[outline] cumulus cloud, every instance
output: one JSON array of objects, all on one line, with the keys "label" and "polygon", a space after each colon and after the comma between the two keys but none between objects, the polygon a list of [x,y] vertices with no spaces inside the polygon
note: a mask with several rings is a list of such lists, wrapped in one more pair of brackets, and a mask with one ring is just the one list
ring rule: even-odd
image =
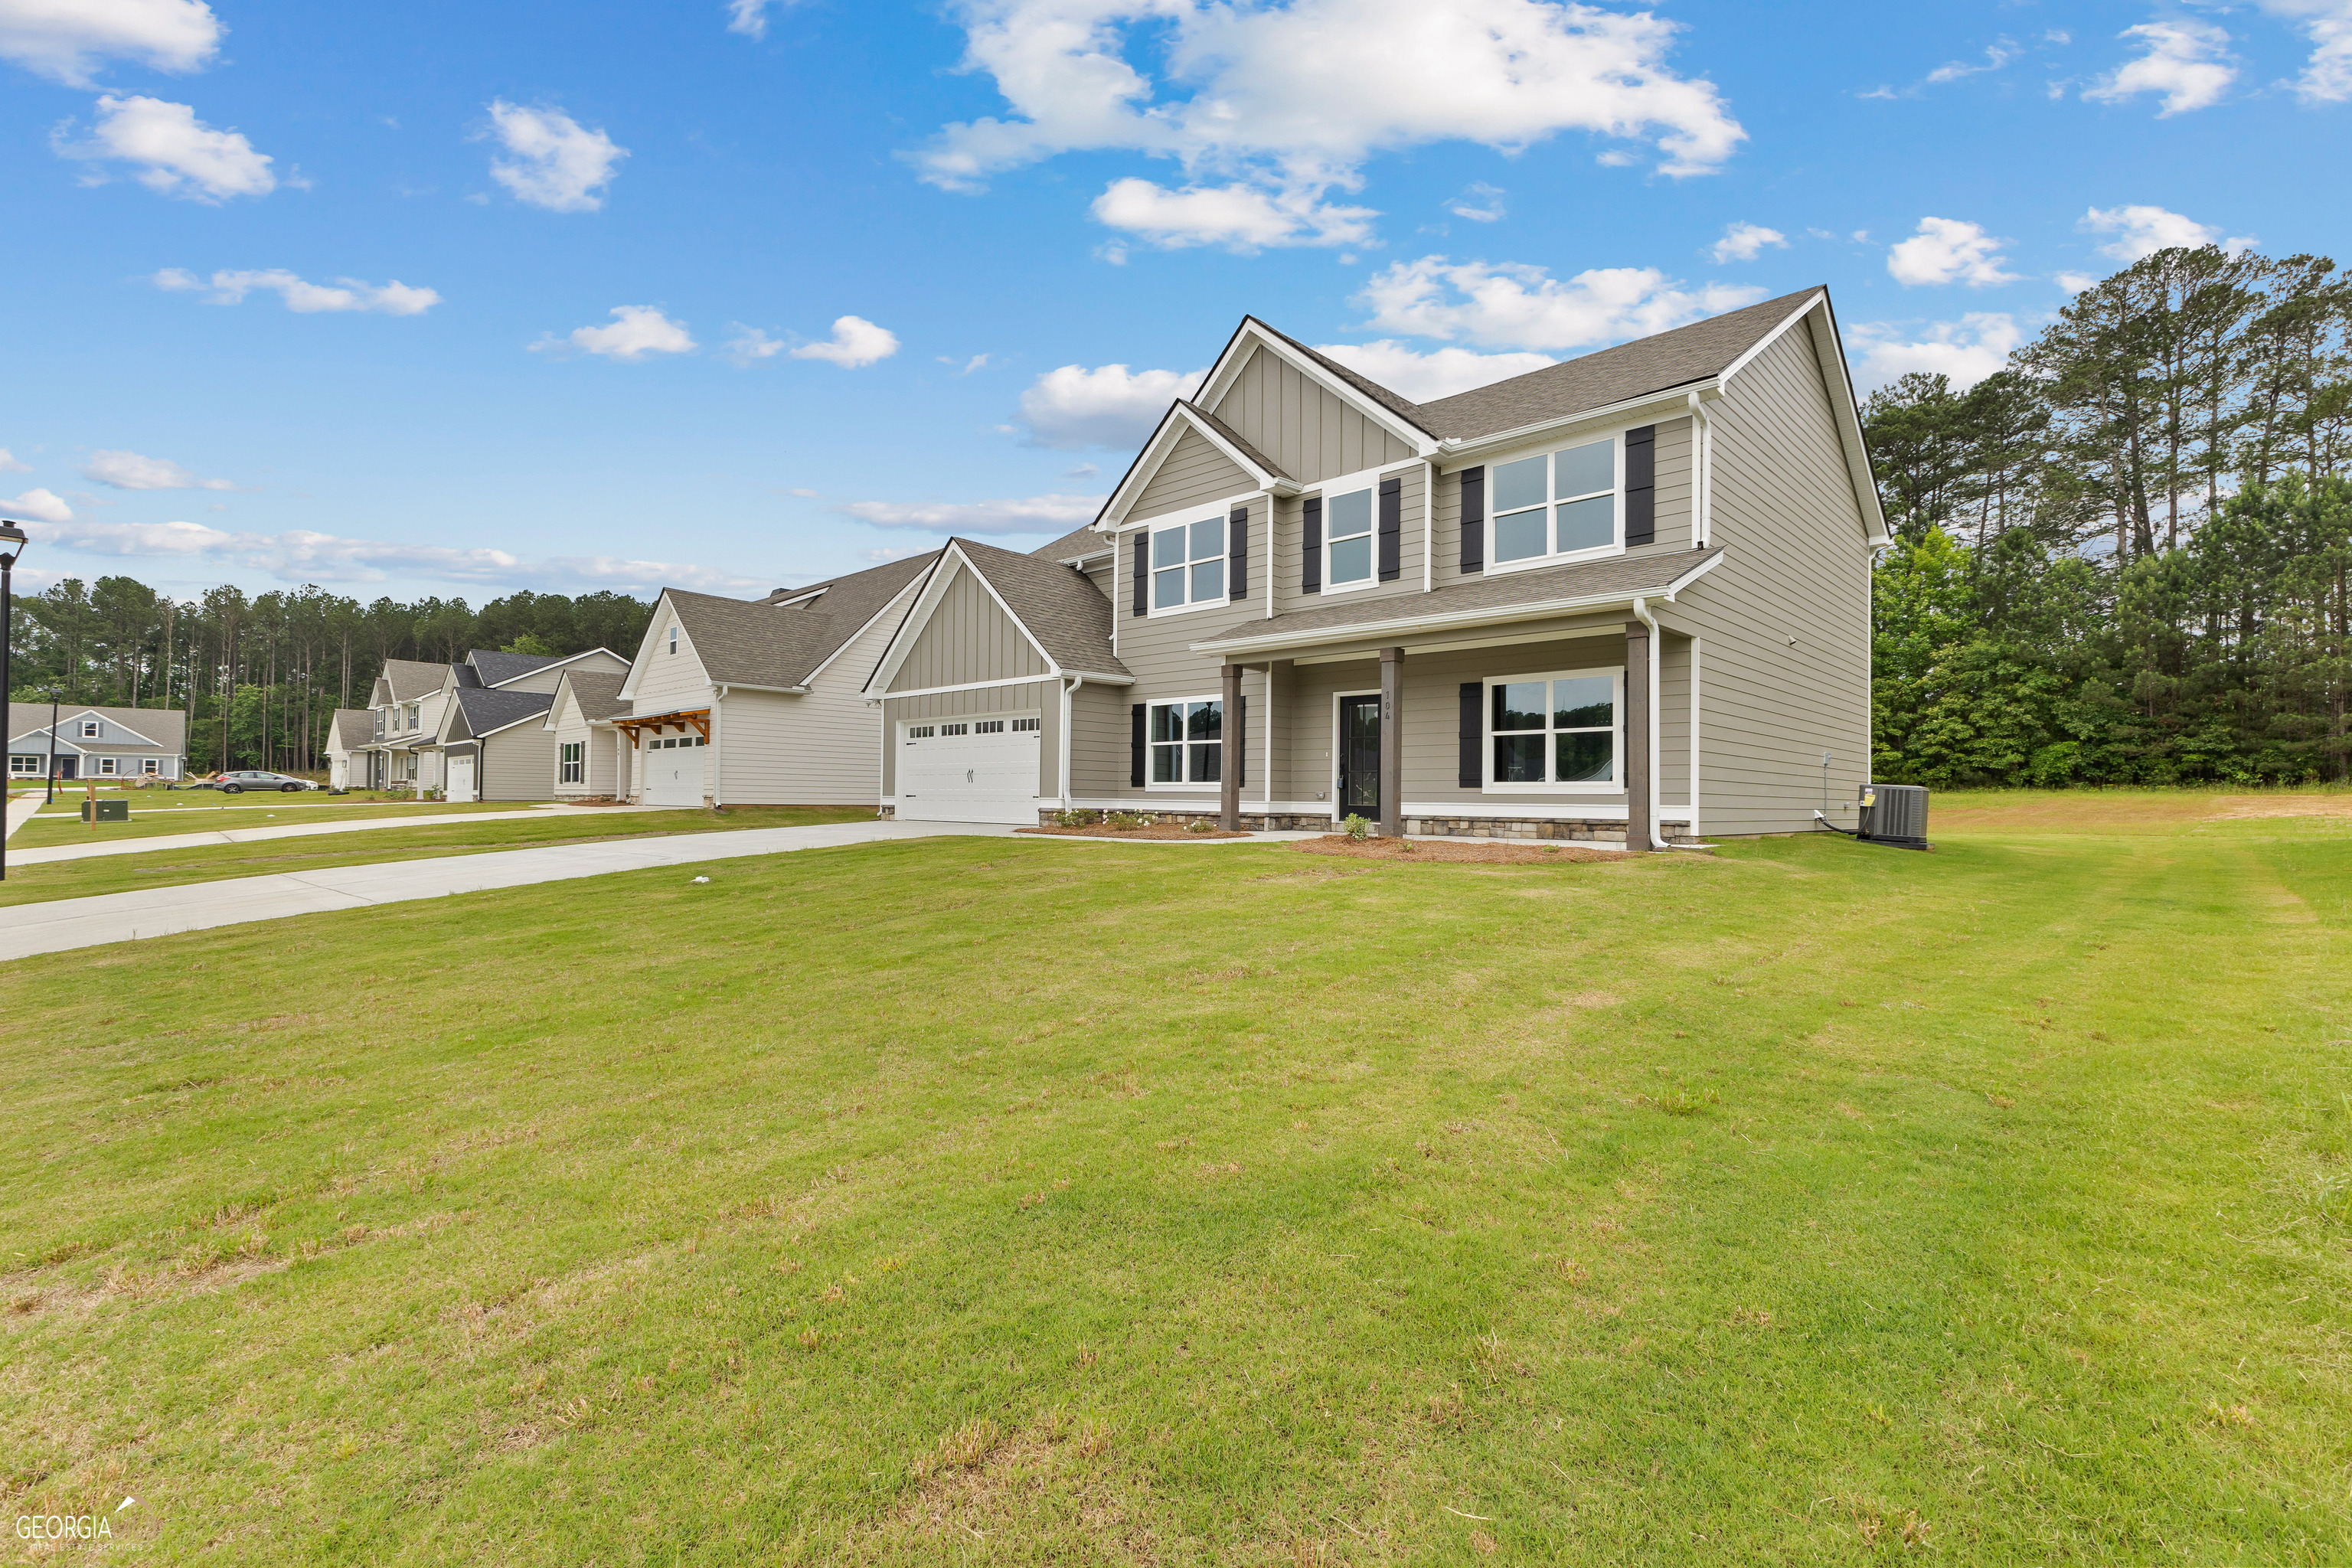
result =
[{"label": "cumulus cloud", "polygon": [[946,189],[977,190],[991,175],[1071,152],[1125,152],[1170,158],[1185,171],[1181,189],[1113,184],[1095,215],[1107,224],[1149,219],[1137,232],[1157,243],[1350,243],[1332,235],[1364,219],[1324,201],[1330,192],[1360,189],[1363,163],[1380,153],[1455,140],[1512,153],[1569,130],[1644,145],[1671,177],[1714,172],[1746,137],[1711,82],[1677,74],[1666,62],[1681,26],[1647,12],[1623,14],[1563,0],[953,0],[949,11],[967,35],[963,68],[990,77],[1010,107],[1007,115],[950,124],[912,158],[925,179]]},{"label": "cumulus cloud", "polygon": [[1762,289],[1716,284],[1689,289],[1655,268],[1592,268],[1562,281],[1536,265],[1460,261],[1432,256],[1392,264],[1373,277],[1359,297],[1375,329],[1421,337],[1525,350],[1559,351],[1642,337],[1756,301]]},{"label": "cumulus cloud", "polygon": [[1545,354],[1530,353],[1484,353],[1454,346],[1423,353],[1385,338],[1362,344],[1318,344],[1318,352],[1413,402],[1425,403],[1544,368],[1556,362]]},{"label": "cumulus cloud", "polygon": [[1786,248],[1788,243],[1785,235],[1774,229],[1743,221],[1729,224],[1713,247],[1710,254],[1714,262],[1719,265],[1731,261],[1753,261],[1767,246]]},{"label": "cumulus cloud", "polygon": [[236,486],[226,479],[202,479],[175,462],[123,450],[100,450],[95,451],[80,471],[83,478],[114,489],[131,490],[202,489],[208,490],[233,490]]},{"label": "cumulus cloud", "polygon": [[1929,323],[1922,333],[1915,323],[1868,323],[1853,328],[1847,337],[1858,354],[1853,363],[1856,380],[1864,391],[1887,384],[1912,371],[1945,374],[1956,388],[1966,389],[2002,368],[2024,335],[2011,316],[2005,313],[1979,312],[1966,314],[1958,321]]},{"label": "cumulus cloud", "polygon": [[58,524],[69,521],[74,514],[64,500],[47,489],[35,488],[12,500],[0,500],[0,515],[7,515],[10,521]]},{"label": "cumulus cloud", "polygon": [[2067,270],[2061,270],[2053,275],[2053,279],[2069,294],[2077,294],[2095,286],[2101,280],[2096,275]]},{"label": "cumulus cloud", "polygon": [[1027,498],[948,503],[847,502],[834,510],[876,527],[916,529],[937,533],[982,534],[1065,533],[1093,520],[1108,497],[1055,493]]},{"label": "cumulus cloud", "polygon": [[491,176],[523,203],[556,212],[589,212],[600,209],[616,163],[629,154],[601,130],[583,128],[569,115],[554,108],[525,108],[499,100],[488,105],[493,134],[509,156],[492,160]]},{"label": "cumulus cloud", "polygon": [[847,370],[869,365],[897,353],[900,342],[893,332],[856,315],[836,317],[830,340],[803,344],[789,351],[792,358],[824,361]]},{"label": "cumulus cloud", "polygon": [[2158,20],[2129,28],[2118,36],[2139,47],[2140,56],[2094,82],[2082,95],[2088,101],[2120,103],[2144,92],[2162,94],[2159,118],[2193,110],[2217,103],[2239,73],[2229,51],[2230,35],[2219,26],[2189,19]]},{"label": "cumulus cloud", "polygon": [[278,293],[289,310],[297,313],[367,312],[403,316],[422,314],[443,299],[432,289],[408,286],[394,279],[379,286],[351,278],[337,279],[331,286],[312,283],[286,269],[219,270],[204,279],[182,268],[165,268],[150,279],[158,288],[176,291],[209,290],[207,303],[236,305],[255,291]]},{"label": "cumulus cloud", "polygon": [[1494,222],[1507,216],[1504,190],[1485,182],[1475,182],[1451,202],[1447,210],[1456,216],[1477,222]]},{"label": "cumulus cloud", "polygon": [[1923,83],[1938,85],[1974,75],[2000,69],[2019,57],[2021,52],[2012,41],[2005,37],[1987,47],[1982,64],[1961,61],[1949,62],[1929,72]]},{"label": "cumulus cloud", "polygon": [[2255,245],[2253,237],[2224,237],[2221,230],[2153,205],[2136,205],[2109,209],[2090,208],[2078,226],[2087,232],[2109,234],[2116,237],[2099,247],[2100,253],[2125,262],[2135,262],[2166,248],[2218,245],[2233,256]]},{"label": "cumulus cloud", "polygon": [[[758,39],[765,38],[769,20],[768,13],[780,0],[729,0],[726,8],[728,15],[727,30]],[[781,0],[782,5],[791,5],[794,0]]]},{"label": "cumulus cloud", "polygon": [[572,352],[589,353],[625,362],[635,362],[651,355],[689,353],[697,347],[685,323],[667,318],[659,309],[650,306],[621,306],[609,311],[616,320],[609,325],[579,328],[562,338],[547,337],[530,346],[531,351],[558,353]]},{"label": "cumulus cloud", "polygon": [[1133,447],[1146,439],[1176,398],[1191,396],[1205,378],[1206,370],[1185,373],[1151,369],[1133,371],[1124,363],[1090,368],[1070,363],[1040,375],[1021,395],[1019,416],[1034,445],[1061,449]]},{"label": "cumulus cloud", "polygon": [[2296,93],[2307,102],[2341,102],[2352,98],[2352,0],[2256,0],[2262,9],[2271,15],[2300,24],[2313,47],[2305,68],[2294,83]]},{"label": "cumulus cloud", "polygon": [[2000,247],[2009,242],[1990,237],[1981,226],[1969,222],[1929,216],[1922,219],[1914,237],[1892,246],[1886,263],[1888,273],[1906,286],[1937,285],[1961,281],[1977,288],[2018,280],[2017,275],[2003,271]]},{"label": "cumulus cloud", "polygon": [[16,458],[10,450],[5,447],[0,447],[0,472],[31,472],[31,466]]},{"label": "cumulus cloud", "polygon": [[[133,165],[137,181],[160,194],[215,204],[232,196],[267,195],[278,184],[268,155],[257,153],[241,132],[214,130],[196,119],[192,106],[141,96],[119,97],[110,94],[97,100],[97,118],[88,139],[70,140],[71,121],[52,134],[52,149],[62,157],[95,162],[113,162]],[[90,183],[101,183],[106,176],[93,173]]]},{"label": "cumulus cloud", "polygon": [[68,86],[88,87],[100,61],[121,58],[168,72],[200,70],[215,54],[223,27],[204,0],[0,0],[0,56]]}]

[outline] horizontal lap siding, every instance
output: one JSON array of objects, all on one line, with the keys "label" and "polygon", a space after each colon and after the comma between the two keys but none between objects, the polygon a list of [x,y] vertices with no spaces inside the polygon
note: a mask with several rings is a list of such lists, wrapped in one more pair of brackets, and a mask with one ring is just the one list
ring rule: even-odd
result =
[{"label": "horizontal lap siding", "polygon": [[[1426,468],[1419,460],[1411,460],[1402,466],[1384,470],[1380,479],[1394,478],[1400,481],[1400,576],[1391,581],[1332,593],[1326,581],[1324,591],[1309,595],[1301,590],[1303,558],[1303,498],[1286,499],[1276,510],[1276,541],[1273,552],[1277,615],[1339,603],[1366,603],[1423,593],[1423,554],[1428,537],[1425,506]],[[1263,584],[1253,574],[1259,611],[1263,615]]]},{"label": "horizontal lap siding", "polygon": [[[1594,792],[1503,792],[1463,788],[1459,784],[1459,688],[1465,682],[1580,668],[1622,668],[1627,644],[1620,624],[1594,634],[1520,645],[1409,656],[1404,666],[1404,787],[1408,803],[1461,803],[1464,815],[1507,815],[1510,805],[1601,804],[1622,810],[1625,796],[1622,789]],[[1646,721],[1646,715],[1621,715],[1621,728]]]},{"label": "horizontal lap siding", "polygon": [[1016,622],[1003,611],[987,587],[971,572],[961,569],[939,599],[889,686],[897,691],[1045,674],[1046,664]]},{"label": "horizontal lap siding", "polygon": [[1736,377],[1727,396],[1710,409],[1715,421],[1713,542],[1725,548],[1723,562],[1665,611],[1678,626],[1701,634],[1702,831],[1710,836],[1808,830],[1822,795],[1822,754],[1832,754],[1831,799],[1849,802],[1868,776],[1870,552],[1812,340],[1801,324],[1784,335]]},{"label": "horizontal lap siding", "polygon": [[1414,449],[1339,396],[1271,352],[1256,348],[1213,413],[1290,477],[1305,484],[1412,458]]},{"label": "horizontal lap siding", "polygon": [[1135,700],[1127,689],[1090,685],[1080,689],[1072,696],[1073,793],[1077,798],[1101,798],[1137,793],[1129,790],[1130,745],[1130,703]]},{"label": "horizontal lap siding", "polygon": [[693,647],[690,636],[681,635],[677,654],[668,653],[667,629],[675,621],[666,611],[646,646],[635,683],[632,711],[639,716],[708,706],[710,694],[708,676]]},{"label": "horizontal lap siding", "polygon": [[915,592],[910,587],[816,673],[803,695],[730,690],[720,701],[719,766],[723,770],[719,799],[730,805],[878,805],[881,796],[879,710],[870,704],[864,687]]},{"label": "horizontal lap siding", "polygon": [[[608,782],[600,789],[597,779],[594,738],[574,703],[560,702],[550,736],[557,761],[550,769],[550,789],[559,798],[573,798],[612,793]],[[568,784],[562,781],[560,761],[563,745],[580,743],[583,748],[583,777],[581,782]]]},{"label": "horizontal lap siding", "polygon": [[1209,506],[1255,489],[1258,483],[1196,430],[1189,427],[1164,458],[1127,514],[1129,521],[1161,516],[1172,511]]},{"label": "horizontal lap siding", "polygon": [[497,801],[541,800],[551,798],[555,755],[553,736],[542,728],[541,720],[533,720],[515,728],[491,735],[478,744],[476,787],[482,799]]}]

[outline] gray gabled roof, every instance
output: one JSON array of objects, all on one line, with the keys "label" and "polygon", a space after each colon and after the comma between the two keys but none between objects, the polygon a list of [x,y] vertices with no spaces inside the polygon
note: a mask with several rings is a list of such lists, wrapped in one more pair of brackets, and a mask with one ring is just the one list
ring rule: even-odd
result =
[{"label": "gray gabled roof", "polygon": [[628,712],[632,705],[618,696],[626,677],[624,673],[568,670],[563,679],[583,718],[593,722]]},{"label": "gray gabled roof", "polygon": [[1107,596],[1084,574],[1055,561],[966,540],[950,541],[1056,667],[1076,672],[1124,675],[1131,673],[1112,651],[1113,609]]},{"label": "gray gabled roof", "polygon": [[1216,416],[1189,400],[1179,399],[1177,404],[1230,444],[1262,472],[1277,479],[1291,479],[1279,466],[1247,441],[1236,431]]},{"label": "gray gabled roof", "polygon": [[[79,739],[68,727],[78,717],[93,715],[142,737],[159,752],[177,752],[184,749],[185,712],[178,709],[149,709],[104,706],[68,700],[56,706],[60,732],[58,738],[61,749],[79,750]],[[52,708],[48,702],[19,702],[8,704],[7,738],[12,742],[35,731],[42,731],[42,743],[45,747]],[[107,741],[97,743],[109,752],[142,750],[140,742]]]},{"label": "gray gabled roof", "polygon": [[1115,548],[1115,542],[1088,524],[1030,552],[1037,558],[1066,563],[1112,552]]},{"label": "gray gabled roof", "polygon": [[482,649],[473,649],[468,652],[466,662],[471,665],[485,686],[497,687],[556,664],[564,662],[564,656],[532,656]]},{"label": "gray gabled roof", "polygon": [[665,590],[711,682],[783,689],[801,686],[938,558],[933,552],[842,577],[779,593],[765,601],[743,601],[674,589]]},{"label": "gray gabled roof", "polygon": [[1259,327],[1307,358],[1328,374],[1409,423],[1433,435],[1444,434],[1425,420],[1423,407],[1253,316]]},{"label": "gray gabled roof", "polygon": [[393,701],[399,702],[415,700],[442,689],[446,684],[450,667],[445,664],[390,658],[383,666],[379,675],[388,685]]},{"label": "gray gabled roof", "polygon": [[553,704],[553,694],[500,690],[486,687],[457,688],[452,698],[460,715],[464,735],[452,734],[452,740],[479,738],[533,717],[543,717]]},{"label": "gray gabled roof", "polygon": [[374,714],[369,710],[339,710],[333,715],[334,742],[346,752],[362,749],[374,741]]}]

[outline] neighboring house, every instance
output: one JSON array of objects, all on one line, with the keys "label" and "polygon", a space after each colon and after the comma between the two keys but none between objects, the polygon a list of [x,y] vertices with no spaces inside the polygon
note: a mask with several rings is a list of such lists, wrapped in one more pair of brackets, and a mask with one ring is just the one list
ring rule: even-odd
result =
[{"label": "neighboring house", "polygon": [[369,700],[373,731],[362,752],[355,753],[351,770],[353,787],[411,786],[420,790],[437,789],[443,785],[442,757],[435,742],[445,713],[451,665],[394,658],[387,660],[375,679]]},{"label": "neighboring house", "polygon": [[559,684],[544,724],[555,742],[555,769],[552,794],[557,798],[616,798],[627,778],[632,760],[628,736],[613,722],[629,712],[629,707],[620,695],[625,673],[567,671]]},{"label": "neighboring house", "polygon": [[[57,730],[54,750],[57,777],[62,780],[112,780],[148,779],[172,783],[184,777],[186,715],[179,710],[98,707],[68,701],[56,708]],[[13,782],[44,779],[50,770],[52,705],[18,702],[8,705],[8,778]]]},{"label": "neighboring house", "polygon": [[865,679],[934,555],[928,554],[748,602],[667,588],[661,596],[621,695],[629,708],[613,722],[631,742],[628,797],[654,805],[877,805],[881,797],[881,762],[874,712],[864,693]]},{"label": "neighboring house", "polygon": [[1117,747],[1116,721],[1135,677],[1112,650],[1113,605],[1081,566],[1095,556],[1108,557],[1109,542],[1087,531],[1029,555],[956,538],[943,547],[872,671],[866,691],[882,700],[882,805],[898,818],[1034,824],[1066,799],[1064,779]]},{"label": "neighboring house", "polygon": [[529,656],[476,649],[461,663],[446,667],[440,724],[429,744],[439,753],[446,797],[452,801],[545,800],[551,796],[558,745],[546,722],[559,688],[569,675],[625,675],[629,666],[619,655],[600,647],[568,657]]},{"label": "neighboring house", "polygon": [[[1121,807],[1315,827],[1360,813],[1389,832],[1654,839],[1804,830],[1825,802],[1848,812],[1869,772],[1871,563],[1886,537],[1829,297],[1817,288],[1422,405],[1407,401],[1255,320],[1244,320],[1192,398],[1175,403],[1090,530],[1027,558],[953,541],[873,672],[903,816],[999,821],[1014,816],[1003,761],[977,754],[982,741],[1009,753],[1014,718],[1039,721],[1037,806]],[[1069,638],[1105,616],[1103,646]],[[972,748],[966,766],[941,756],[950,741]]]},{"label": "neighboring house", "polygon": [[370,710],[335,710],[330,728],[327,749],[330,764],[330,785],[334,788],[363,787],[369,775],[370,752],[373,740],[375,714]]}]

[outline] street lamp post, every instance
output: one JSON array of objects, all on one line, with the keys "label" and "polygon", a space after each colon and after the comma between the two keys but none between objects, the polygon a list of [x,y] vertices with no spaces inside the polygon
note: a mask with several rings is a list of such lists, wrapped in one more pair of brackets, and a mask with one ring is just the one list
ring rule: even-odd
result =
[{"label": "street lamp post", "polygon": [[[12,710],[13,567],[30,540],[19,523],[0,519],[0,700]],[[5,824],[0,822],[0,881],[5,878]],[[7,798],[5,787],[0,787],[0,812],[5,812]],[[13,732],[13,716],[7,727]],[[9,764],[13,773],[13,758]]]}]

